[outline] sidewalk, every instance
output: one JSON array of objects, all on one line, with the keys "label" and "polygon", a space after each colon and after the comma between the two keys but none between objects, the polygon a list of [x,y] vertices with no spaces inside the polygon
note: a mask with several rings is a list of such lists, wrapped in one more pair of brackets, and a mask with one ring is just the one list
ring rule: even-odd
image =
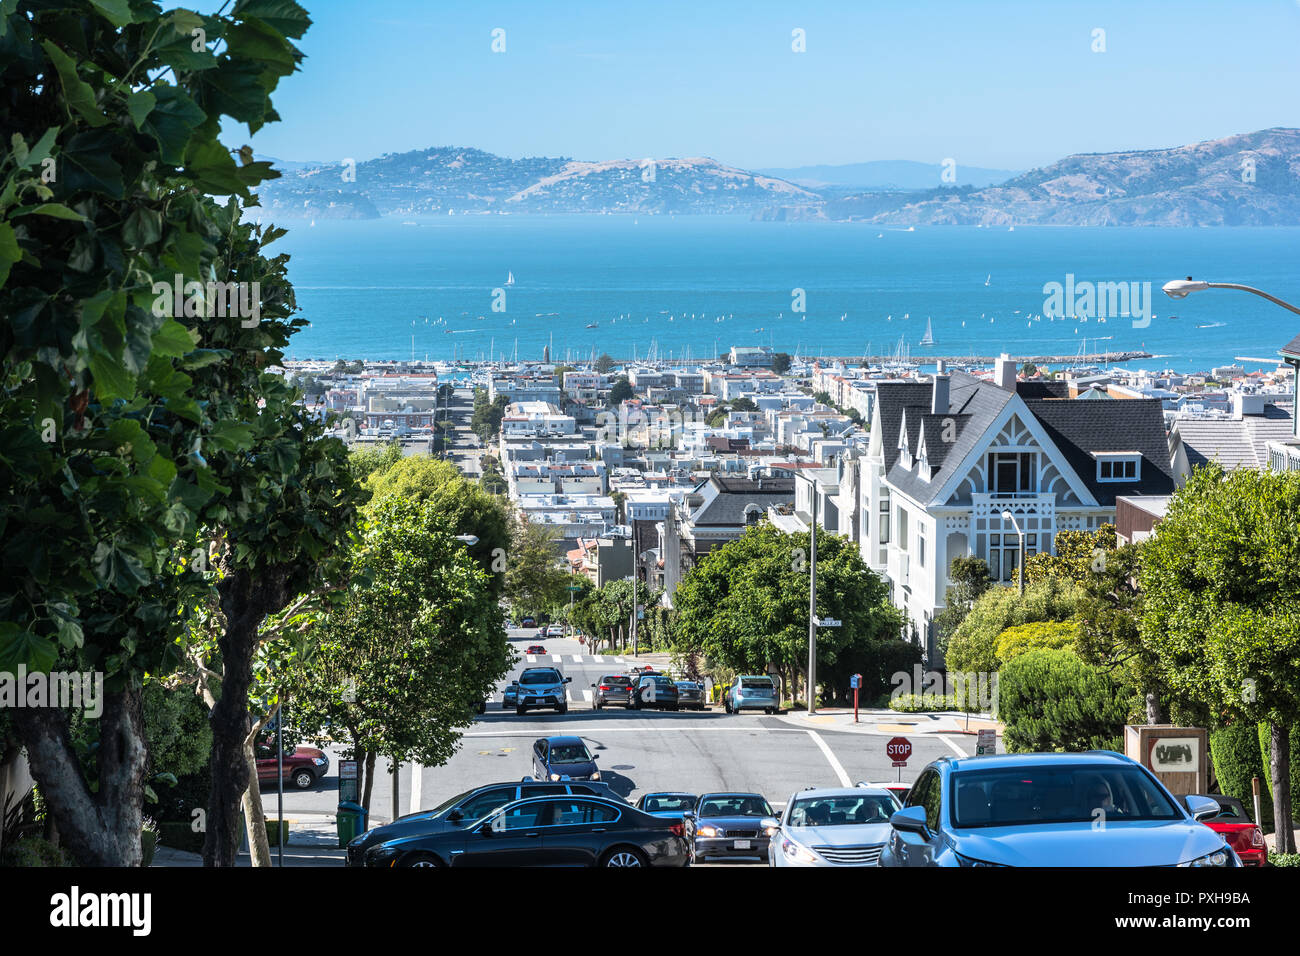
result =
[{"label": "sidewalk", "polygon": [[823,707],[810,717],[805,710],[786,711],[779,717],[783,722],[806,729],[814,729],[888,736],[899,734],[965,734],[974,736],[982,729],[995,729],[1001,736],[1002,728],[990,715],[966,714],[958,712],[902,713],[881,709],[859,709],[859,722],[855,724],[852,708],[836,707]]},{"label": "sidewalk", "polygon": [[[343,866],[345,858],[345,850],[338,846],[337,832],[334,814],[318,814],[305,813],[285,817],[289,824],[289,832],[283,854],[284,866]],[[199,867],[203,864],[200,854],[159,846],[151,865],[155,867]],[[251,856],[242,850],[237,857],[236,867],[251,867]],[[278,847],[270,846],[271,865],[277,865],[279,857]]]}]

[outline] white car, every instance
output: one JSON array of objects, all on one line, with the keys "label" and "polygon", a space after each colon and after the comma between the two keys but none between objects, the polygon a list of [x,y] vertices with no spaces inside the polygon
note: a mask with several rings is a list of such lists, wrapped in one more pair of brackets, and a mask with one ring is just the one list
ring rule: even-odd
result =
[{"label": "white car", "polygon": [[874,866],[890,836],[890,817],[902,807],[896,797],[886,789],[857,786],[850,788],[808,788],[792,795],[780,818],[763,821],[763,826],[778,828],[770,840],[768,850],[769,865],[775,867],[809,867]]}]

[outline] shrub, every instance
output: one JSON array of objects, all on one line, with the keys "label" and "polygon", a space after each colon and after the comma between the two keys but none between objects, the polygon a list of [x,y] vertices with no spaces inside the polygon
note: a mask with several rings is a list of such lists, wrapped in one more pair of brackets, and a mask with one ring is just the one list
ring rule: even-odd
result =
[{"label": "shrub", "polygon": [[1278,854],[1270,853],[1268,857],[1268,863],[1271,866],[1284,867],[1300,867],[1300,853],[1290,854]]},{"label": "shrub", "polygon": [[1105,671],[1085,663],[1069,649],[1029,651],[1014,658],[999,673],[999,718],[1005,725],[1004,740],[1007,752],[1075,752],[1096,749],[1122,751],[1122,737],[1131,689],[1119,684]]},{"label": "shrub", "polygon": [[158,845],[172,849],[194,853],[201,853],[205,837],[204,831],[195,832],[189,822],[161,822],[157,824],[159,831]]},{"label": "shrub", "polygon": [[954,710],[959,709],[955,697],[951,695],[925,694],[902,694],[886,703],[890,708],[896,711],[904,713],[910,713]]},{"label": "shrub", "polygon": [[1072,621],[1049,621],[1018,625],[1005,629],[997,638],[995,647],[998,658],[1004,663],[1021,654],[1036,649],[1073,649],[1078,632],[1078,624]]},{"label": "shrub", "polygon": [[[1233,723],[1216,728],[1209,733],[1210,754],[1219,790],[1223,794],[1237,798],[1253,814],[1252,777],[1258,776],[1264,781],[1268,777],[1261,756],[1256,724],[1239,719]],[[1262,795],[1261,802],[1262,821],[1257,821],[1265,832],[1273,832],[1272,802]]]},{"label": "shrub", "polygon": [[950,670],[969,671],[990,673],[998,670],[1001,663],[996,647],[998,637],[1008,628],[1035,622],[1064,621],[1072,617],[1082,596],[1080,589],[1070,582],[1054,578],[1049,578],[1027,587],[1023,597],[1015,587],[996,587],[981,596],[953,635],[945,655],[945,665]]},{"label": "shrub", "polygon": [[0,859],[0,866],[7,867],[73,867],[77,865],[75,860],[67,851],[48,840],[37,836],[27,836],[6,847]]}]

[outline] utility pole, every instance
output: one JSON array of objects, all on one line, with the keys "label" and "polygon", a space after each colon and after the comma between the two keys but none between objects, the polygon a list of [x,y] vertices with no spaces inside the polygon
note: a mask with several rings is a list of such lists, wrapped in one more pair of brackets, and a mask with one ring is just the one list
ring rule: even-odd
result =
[{"label": "utility pole", "polygon": [[807,713],[811,716],[815,714],[816,650],[817,636],[816,588],[817,499],[816,494],[816,482],[814,478],[811,483],[811,498],[810,585],[810,603],[809,648],[807,686]]},{"label": "utility pole", "polygon": [[632,521],[633,569],[633,586],[632,619],[631,627],[633,646],[633,656],[639,656],[638,616],[637,611],[638,607],[639,573],[637,566],[636,541],[636,532],[635,521]]}]

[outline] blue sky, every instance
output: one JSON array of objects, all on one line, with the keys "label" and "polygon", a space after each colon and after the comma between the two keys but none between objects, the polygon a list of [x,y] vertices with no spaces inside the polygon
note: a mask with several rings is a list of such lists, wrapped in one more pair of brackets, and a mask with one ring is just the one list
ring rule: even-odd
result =
[{"label": "blue sky", "polygon": [[[251,140],[259,153],[295,160],[367,159],[384,153],[442,145],[473,146],[511,157],[538,155],[596,159],[706,155],[745,168],[906,159],[1023,170],[1074,153],[1177,145],[1275,126],[1300,126],[1300,0],[1074,2],[1070,0],[850,2],[569,2],[565,0],[453,3],[436,0],[301,0],[315,21],[301,45],[308,58],[301,72],[283,82],[274,100],[283,119]],[[807,52],[793,53],[791,32],[805,30]],[[491,52],[494,28],[505,29],[505,53]],[[1094,29],[1105,30],[1105,52],[1092,52]],[[247,129],[230,128],[228,142],[248,142]]]}]

